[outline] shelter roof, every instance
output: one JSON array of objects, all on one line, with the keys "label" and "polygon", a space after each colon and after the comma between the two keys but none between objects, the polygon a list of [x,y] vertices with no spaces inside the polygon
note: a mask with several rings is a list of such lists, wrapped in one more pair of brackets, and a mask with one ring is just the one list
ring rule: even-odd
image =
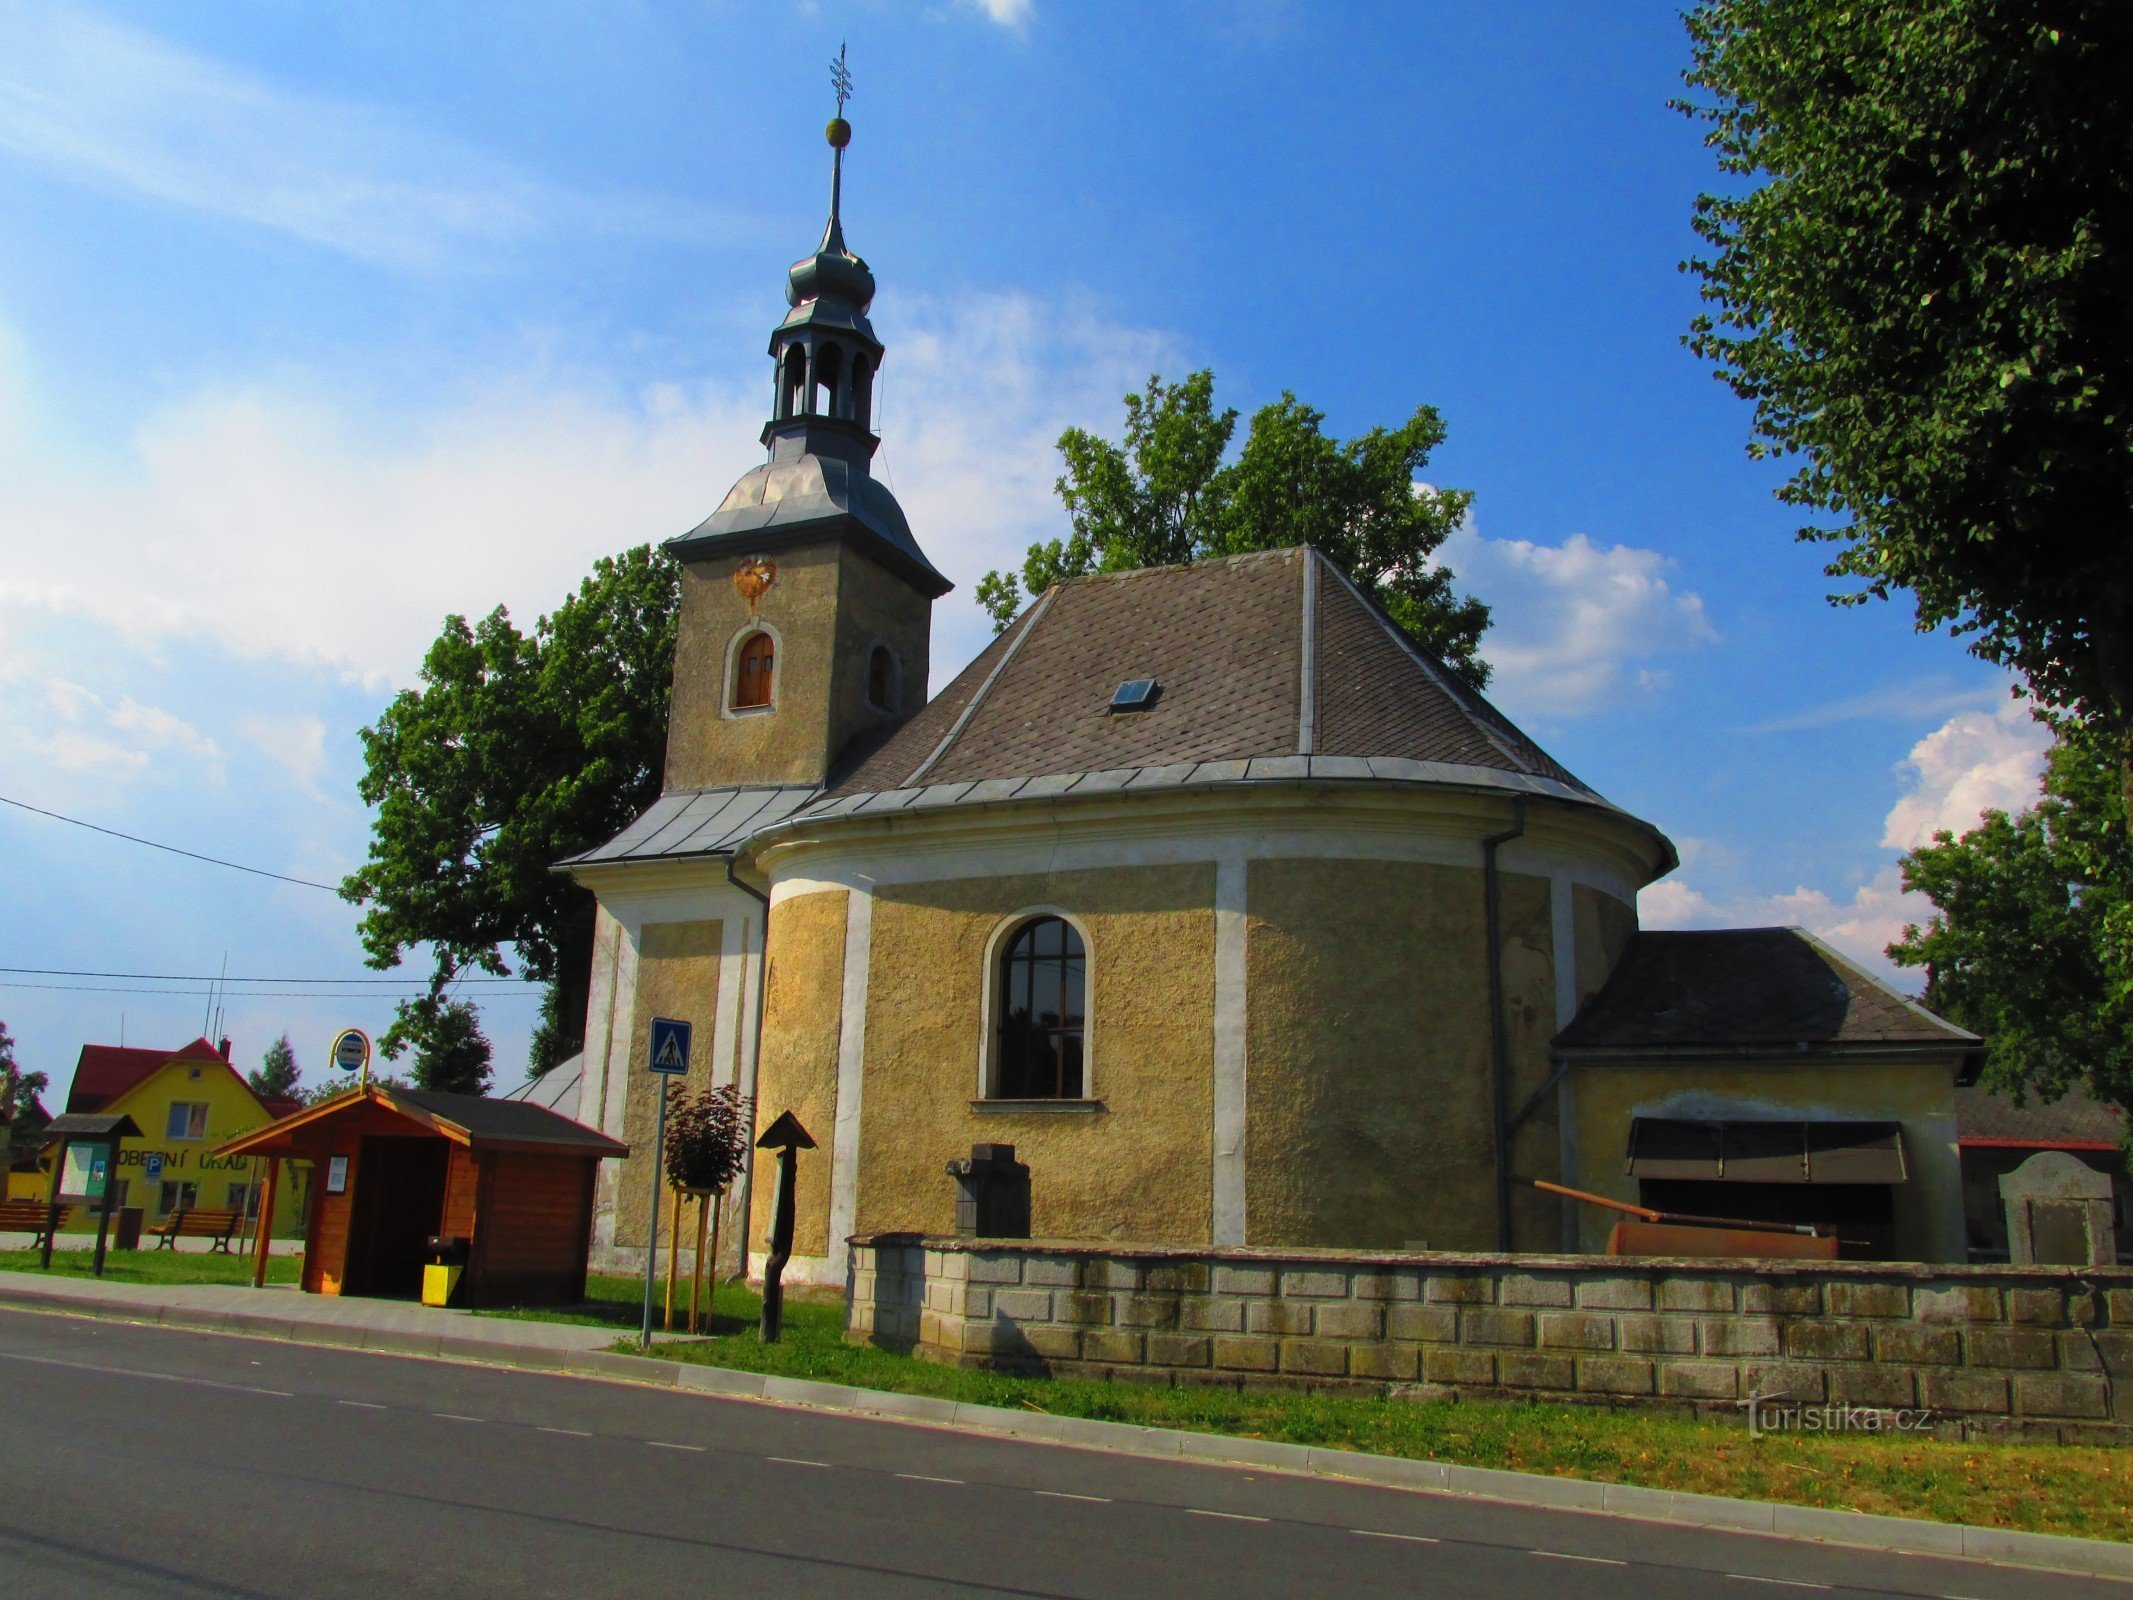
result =
[{"label": "shelter roof", "polygon": [[306,1107],[292,1115],[220,1145],[216,1154],[289,1154],[295,1149],[300,1135],[338,1117],[374,1106],[448,1140],[476,1149],[544,1147],[604,1157],[626,1155],[629,1147],[543,1106],[523,1101],[398,1088],[374,1083],[355,1092]]},{"label": "shelter roof", "polygon": [[1970,1055],[1982,1050],[1982,1041],[1889,988],[1801,928],[1653,931],[1636,933],[1608,981],[1554,1041],[1564,1051],[1673,1051],[1760,1049],[1877,1049],[1939,1046]]},{"label": "shelter roof", "polygon": [[122,1113],[66,1113],[47,1122],[42,1131],[48,1144],[62,1137],[77,1139],[142,1138],[142,1131],[132,1118]]},{"label": "shelter roof", "polygon": [[1981,1086],[1958,1089],[1955,1101],[1958,1143],[1986,1147],[2116,1150],[2121,1147],[2125,1125],[2123,1113],[2075,1088],[2049,1104],[2033,1093],[2018,1106],[2012,1098]]}]

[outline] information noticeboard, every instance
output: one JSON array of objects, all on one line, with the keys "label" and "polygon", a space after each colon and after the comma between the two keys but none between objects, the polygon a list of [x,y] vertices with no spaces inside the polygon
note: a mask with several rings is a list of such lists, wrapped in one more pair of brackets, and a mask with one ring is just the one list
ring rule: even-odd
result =
[{"label": "information noticeboard", "polygon": [[70,1144],[66,1150],[65,1166],[61,1181],[61,1196],[73,1200],[100,1201],[104,1196],[109,1173],[110,1151],[108,1145]]}]

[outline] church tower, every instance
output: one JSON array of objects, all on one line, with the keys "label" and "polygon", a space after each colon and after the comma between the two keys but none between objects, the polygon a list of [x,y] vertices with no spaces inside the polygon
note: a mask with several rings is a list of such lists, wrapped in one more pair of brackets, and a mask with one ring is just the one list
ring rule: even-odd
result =
[{"label": "church tower", "polygon": [[682,590],[664,785],[667,792],[754,785],[811,786],[823,783],[844,758],[876,744],[925,704],[932,602],[953,587],[922,553],[895,498],[869,471],[879,440],[872,430],[876,385],[884,350],[867,317],[876,284],[867,264],[847,248],[841,220],[842,158],[852,130],[840,113],[826,129],[834,154],[829,220],[818,248],[790,268],[785,294],[790,310],[769,339],[775,377],[771,417],[761,433],[770,458],[736,483],[712,517],[665,547],[682,563]]}]

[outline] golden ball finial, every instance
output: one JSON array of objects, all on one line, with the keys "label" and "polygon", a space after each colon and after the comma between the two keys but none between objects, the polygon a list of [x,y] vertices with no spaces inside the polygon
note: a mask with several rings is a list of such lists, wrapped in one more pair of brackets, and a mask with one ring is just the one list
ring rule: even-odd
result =
[{"label": "golden ball finial", "polygon": [[851,127],[847,120],[840,116],[831,119],[826,128],[826,140],[834,149],[842,150],[848,146],[851,136]]}]

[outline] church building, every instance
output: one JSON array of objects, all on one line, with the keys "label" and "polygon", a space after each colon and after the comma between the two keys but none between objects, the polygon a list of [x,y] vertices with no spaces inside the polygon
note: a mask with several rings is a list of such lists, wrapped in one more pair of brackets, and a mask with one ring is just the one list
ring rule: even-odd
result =
[{"label": "church building", "polygon": [[[650,1017],[694,1024],[693,1086],[737,1081],[763,1124],[790,1110],[816,1139],[799,1157],[794,1277],[841,1285],[855,1234],[954,1231],[957,1193],[946,1165],[978,1144],[1010,1145],[1028,1169],[1032,1236],[1151,1244],[1557,1252],[1602,1249],[1613,1214],[1534,1189],[1536,1178],[1659,1209],[1840,1224],[1848,1253],[1959,1261],[1964,1241],[1953,1097],[1981,1047],[1797,929],[1640,933],[1637,892],[1678,864],[1671,842],[1566,770],[1402,631],[1363,589],[1310,547],[1072,580],[1042,594],[936,697],[928,697],[930,610],[950,589],[871,466],[875,380],[886,353],[868,318],[876,281],[843,234],[839,118],[829,224],[818,248],[789,269],[786,316],[772,334],[768,455],[700,526],[668,543],[683,579],[663,796],[619,836],[563,865],[600,901],[579,1115],[636,1152],[600,1175],[596,1249],[645,1245],[658,1085],[646,1068]],[[771,1162],[760,1161],[741,1198],[750,1265],[766,1251]]]}]

